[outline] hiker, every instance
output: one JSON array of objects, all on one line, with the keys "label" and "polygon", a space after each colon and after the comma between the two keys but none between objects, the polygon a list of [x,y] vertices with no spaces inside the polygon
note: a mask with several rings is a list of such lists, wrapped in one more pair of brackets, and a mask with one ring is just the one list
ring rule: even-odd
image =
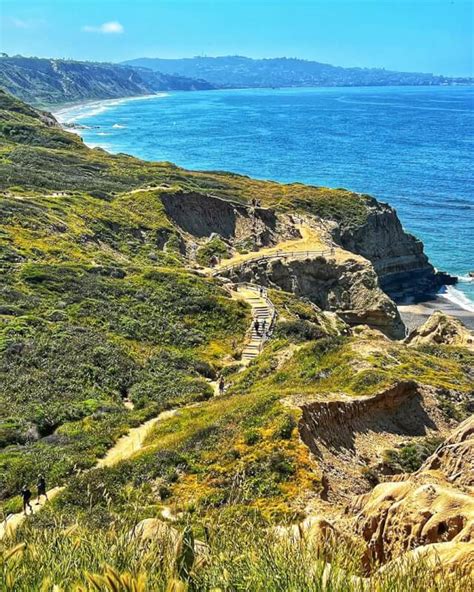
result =
[{"label": "hiker", "polygon": [[263,297],[264,295],[264,289],[262,285],[260,288],[260,296]]},{"label": "hiker", "polygon": [[26,508],[29,507],[31,515],[32,513],[33,515],[33,509],[30,502],[32,495],[31,491],[26,484],[22,487],[21,493],[23,504],[23,511],[26,516],[27,514]]},{"label": "hiker", "polygon": [[258,335],[260,335],[260,325],[258,319],[256,319],[254,323],[254,327],[257,334]]},{"label": "hiker", "polygon": [[262,322],[262,335],[265,335],[266,324],[266,320],[265,318]]},{"label": "hiker", "polygon": [[223,376],[221,374],[218,385],[220,395],[222,395],[224,394],[225,386],[225,381]]},{"label": "hiker", "polygon": [[38,476],[37,485],[37,489],[38,497],[36,505],[39,505],[41,496],[44,496],[48,502],[48,498],[46,490],[46,482],[44,476],[45,475],[39,474]]}]

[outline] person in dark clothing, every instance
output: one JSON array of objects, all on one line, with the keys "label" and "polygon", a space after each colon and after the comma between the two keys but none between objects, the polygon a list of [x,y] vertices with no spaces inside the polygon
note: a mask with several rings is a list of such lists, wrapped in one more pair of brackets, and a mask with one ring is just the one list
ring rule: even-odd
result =
[{"label": "person in dark clothing", "polygon": [[38,494],[37,505],[39,505],[41,496],[44,496],[48,501],[48,498],[46,490],[46,482],[44,476],[41,474],[38,475],[37,486],[37,490]]},{"label": "person in dark clothing", "polygon": [[260,325],[258,319],[256,319],[254,323],[255,330],[258,336],[259,334],[260,336]]},{"label": "person in dark clothing", "polygon": [[262,327],[261,329],[262,335],[265,335],[266,326],[266,322],[265,318],[262,322]]},{"label": "person in dark clothing", "polygon": [[23,504],[23,511],[26,516],[27,514],[27,510],[26,512],[27,507],[30,509],[30,513],[33,514],[33,509],[30,502],[32,495],[31,491],[28,487],[27,485],[24,485],[21,491],[21,493]]},{"label": "person in dark clothing", "polygon": [[221,376],[219,380],[219,384],[218,384],[220,396],[224,394],[225,386],[225,381],[223,376]]}]

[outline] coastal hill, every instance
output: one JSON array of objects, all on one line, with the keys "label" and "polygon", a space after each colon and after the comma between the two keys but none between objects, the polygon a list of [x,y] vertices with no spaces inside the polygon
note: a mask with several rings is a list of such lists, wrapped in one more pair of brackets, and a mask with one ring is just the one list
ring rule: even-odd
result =
[{"label": "coastal hill", "polygon": [[173,74],[206,80],[218,88],[291,87],[344,86],[414,86],[458,84],[473,82],[466,78],[452,78],[423,73],[399,72],[376,68],[344,68],[318,62],[293,58],[279,58],[255,59],[239,56],[225,56],[221,57],[198,57],[177,59],[141,58],[125,61],[126,65],[143,67],[169,74]]},{"label": "coastal hill", "polygon": [[[262,181],[224,172],[191,172],[166,162],[151,162],[86,146],[81,138],[62,129],[53,116],[0,91],[0,569],[7,582],[19,592],[56,589],[151,590],[282,590],[340,589],[361,589],[460,592],[470,588],[473,553],[470,460],[472,456],[472,351],[458,325],[437,318],[419,332],[424,340],[407,340],[393,297],[426,295],[450,279],[432,269],[419,240],[404,232],[394,210],[371,197],[346,190]],[[23,515],[19,492],[24,484],[33,487],[38,473],[44,473],[51,497]]]},{"label": "coastal hill", "polygon": [[213,88],[211,84],[204,81],[191,79],[183,76],[157,73],[148,69],[136,68],[107,63],[82,62],[62,59],[47,59],[18,56],[10,57],[4,54],[0,58],[0,86],[21,99],[36,105],[48,105],[97,99],[106,99],[145,95],[167,90],[204,90]]}]

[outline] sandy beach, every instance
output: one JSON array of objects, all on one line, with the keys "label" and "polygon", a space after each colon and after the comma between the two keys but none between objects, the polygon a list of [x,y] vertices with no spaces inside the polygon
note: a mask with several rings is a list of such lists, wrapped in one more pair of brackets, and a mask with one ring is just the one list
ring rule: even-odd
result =
[{"label": "sandy beach", "polygon": [[438,310],[457,318],[470,330],[474,330],[474,312],[467,310],[454,302],[444,295],[439,295],[434,300],[413,304],[397,305],[401,316],[409,331],[410,331],[422,324],[434,311]]}]

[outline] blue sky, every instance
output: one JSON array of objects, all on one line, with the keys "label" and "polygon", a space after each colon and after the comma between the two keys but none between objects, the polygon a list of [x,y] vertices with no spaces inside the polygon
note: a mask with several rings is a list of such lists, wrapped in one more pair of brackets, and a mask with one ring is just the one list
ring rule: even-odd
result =
[{"label": "blue sky", "polygon": [[117,61],[143,56],[172,57],[239,54],[254,57],[300,57],[345,66],[377,66],[400,70],[431,72],[452,75],[473,75],[473,1],[452,0],[128,0],[0,0],[0,47],[6,53],[106,61]]}]

